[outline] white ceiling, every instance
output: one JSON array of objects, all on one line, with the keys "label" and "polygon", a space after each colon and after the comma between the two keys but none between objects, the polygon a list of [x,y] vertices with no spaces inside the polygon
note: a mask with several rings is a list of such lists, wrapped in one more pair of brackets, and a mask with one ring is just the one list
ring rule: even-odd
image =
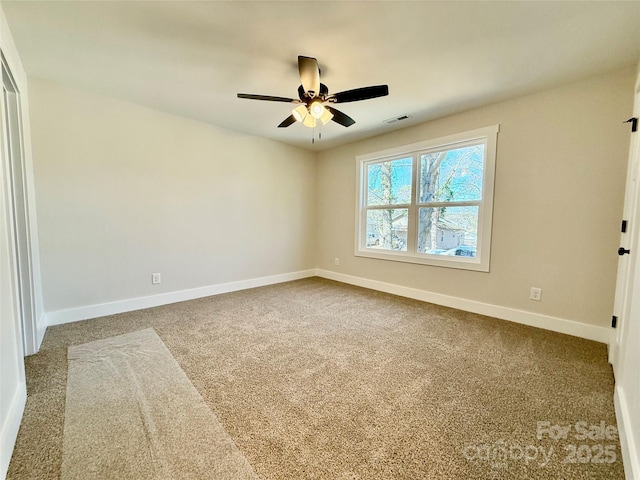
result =
[{"label": "white ceiling", "polygon": [[[405,126],[626,66],[640,61],[640,2],[472,2],[416,2],[242,1],[52,2],[0,1],[28,75],[48,79],[235,130],[315,150],[324,149]],[[290,114],[290,104],[237,99],[236,92],[295,97],[299,81],[296,63],[298,54],[318,58],[323,82],[334,92],[376,84],[389,84],[390,96],[337,106],[357,121],[349,129],[332,122],[322,128],[322,140],[311,145],[312,131],[297,123],[283,130],[276,126]],[[406,114],[412,118],[389,126],[384,120]]]}]

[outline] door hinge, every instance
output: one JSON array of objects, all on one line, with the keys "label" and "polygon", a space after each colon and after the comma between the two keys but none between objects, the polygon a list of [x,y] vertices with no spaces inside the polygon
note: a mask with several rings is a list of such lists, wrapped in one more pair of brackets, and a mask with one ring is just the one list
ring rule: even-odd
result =
[{"label": "door hinge", "polygon": [[636,133],[638,124],[638,119],[637,117],[633,117],[628,120],[622,123],[631,123],[631,131]]},{"label": "door hinge", "polygon": [[622,233],[626,233],[627,229],[627,221],[622,219],[621,230]]},{"label": "door hinge", "polygon": [[617,316],[613,315],[615,316],[612,316],[611,326],[612,328],[616,328],[617,324]]}]

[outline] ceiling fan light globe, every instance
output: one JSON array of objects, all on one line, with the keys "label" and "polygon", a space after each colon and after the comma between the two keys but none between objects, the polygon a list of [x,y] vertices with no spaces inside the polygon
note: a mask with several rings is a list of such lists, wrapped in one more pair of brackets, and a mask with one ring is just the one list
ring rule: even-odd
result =
[{"label": "ceiling fan light globe", "polygon": [[326,110],[324,106],[323,106],[321,102],[316,100],[310,105],[309,110],[309,111],[313,117],[320,120]]},{"label": "ceiling fan light globe", "polygon": [[299,105],[299,106],[292,110],[292,114],[296,120],[296,121],[300,122],[304,122],[305,118],[306,118],[308,113],[307,109],[305,105]]},{"label": "ceiling fan light globe", "polygon": [[311,115],[307,115],[304,119],[303,124],[307,127],[311,128],[315,128],[316,124],[316,119]]},{"label": "ceiling fan light globe", "polygon": [[324,112],[320,118],[321,121],[323,125],[325,125],[332,119],[334,115],[329,110],[325,108],[324,111]]}]

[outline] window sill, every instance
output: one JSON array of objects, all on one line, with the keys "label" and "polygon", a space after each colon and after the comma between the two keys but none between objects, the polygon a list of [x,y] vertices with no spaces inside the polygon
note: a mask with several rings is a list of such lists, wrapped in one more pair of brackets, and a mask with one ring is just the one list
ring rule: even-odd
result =
[{"label": "window sill", "polygon": [[489,272],[489,256],[486,254],[486,264],[481,262],[479,258],[473,257],[453,256],[443,259],[444,255],[428,255],[430,254],[417,255],[404,252],[392,251],[394,252],[386,251],[382,252],[377,250],[369,249],[364,250],[355,250],[355,256],[383,260],[424,265],[449,268],[469,270],[483,272]]}]

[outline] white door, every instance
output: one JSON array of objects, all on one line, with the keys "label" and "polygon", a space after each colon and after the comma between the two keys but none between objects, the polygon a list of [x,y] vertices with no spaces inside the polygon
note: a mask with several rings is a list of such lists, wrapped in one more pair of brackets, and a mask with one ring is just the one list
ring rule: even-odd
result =
[{"label": "white door", "polygon": [[[613,367],[616,378],[621,372],[620,357],[622,340],[626,338],[629,322],[627,318],[634,295],[633,282],[634,278],[633,265],[638,256],[638,234],[640,227],[640,123],[637,123],[637,132],[632,132],[631,139],[623,215],[624,227],[620,239],[619,259],[614,309],[614,314],[616,318],[616,328],[612,330],[610,342],[609,360]],[[636,85],[634,116],[636,120],[640,114],[640,78]],[[632,127],[631,121],[628,128]]]},{"label": "white door", "polygon": [[[631,138],[627,185],[625,194],[624,217],[627,221],[626,232],[621,234],[620,253],[614,310],[614,314],[617,318],[617,328],[612,330],[609,359],[613,367],[615,378],[615,399],[618,424],[620,429],[620,439],[627,479],[640,479],[640,301],[640,123],[637,119],[637,132],[632,132]],[[640,118],[640,74],[636,86],[633,118]]]}]

